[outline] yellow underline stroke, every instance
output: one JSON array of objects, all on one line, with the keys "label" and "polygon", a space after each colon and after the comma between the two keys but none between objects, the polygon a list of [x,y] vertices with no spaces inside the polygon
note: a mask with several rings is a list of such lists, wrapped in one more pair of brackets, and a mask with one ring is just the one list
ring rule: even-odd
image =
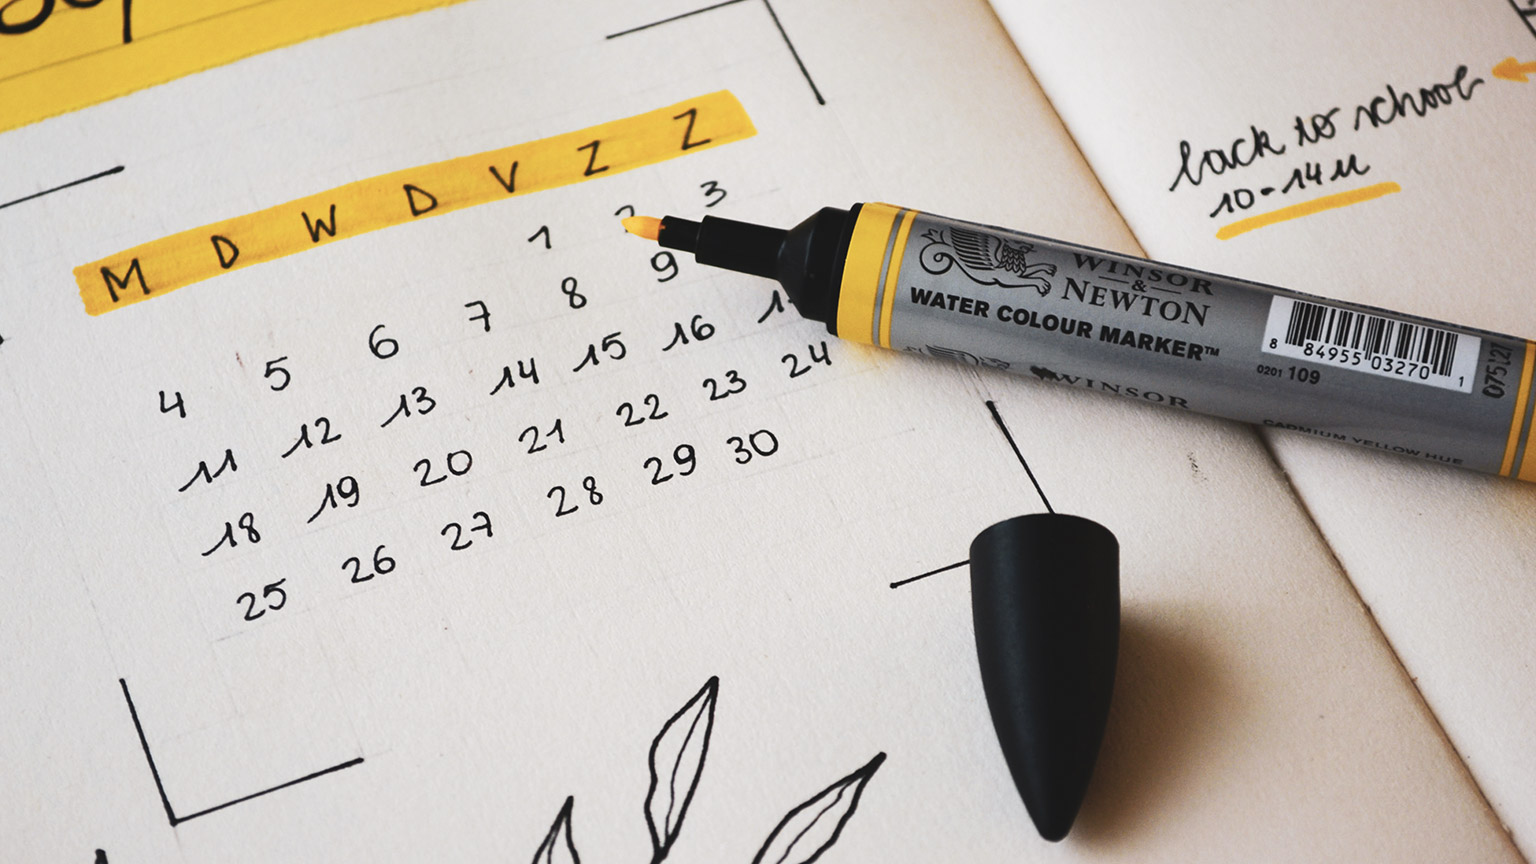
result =
[{"label": "yellow underline stroke", "polygon": [[1348,206],[1402,191],[1396,182],[1384,182],[1354,190],[1332,194],[1242,219],[1222,227],[1216,233],[1217,239],[1225,240],[1259,228],[1324,211]]},{"label": "yellow underline stroke", "polygon": [[85,310],[93,316],[154,297],[214,276],[375,230],[519,195],[599,178],[750,137],[757,131],[735,95],[723,90],[646,113],[539,140],[372,177],[262,210],[164,237],[75,268],[73,272]]},{"label": "yellow underline stroke", "polygon": [[209,0],[159,0],[129,7],[133,41],[123,44],[121,3],[107,3],[81,10],[60,5],[31,32],[2,37],[13,53],[0,61],[0,132],[79,109],[250,56],[372,22],[457,3],[464,0],[371,0],[355,3],[302,0],[263,0],[208,14]]},{"label": "yellow underline stroke", "polygon": [[1519,434],[1524,424],[1533,370],[1536,365],[1536,343],[1527,341],[1507,445],[1500,472],[1504,476],[1514,476],[1514,459],[1520,438]]}]

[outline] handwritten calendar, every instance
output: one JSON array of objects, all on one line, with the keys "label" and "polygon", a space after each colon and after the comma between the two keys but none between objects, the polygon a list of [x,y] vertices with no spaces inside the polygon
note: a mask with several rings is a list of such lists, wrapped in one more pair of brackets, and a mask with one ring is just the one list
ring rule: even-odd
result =
[{"label": "handwritten calendar", "polygon": [[[17,861],[713,861],[1034,860],[1044,856],[998,753],[976,673],[965,560],[971,538],[992,522],[1051,506],[1112,525],[1125,550],[1122,684],[1074,857],[1194,861],[1208,848],[1316,852],[1293,826],[1342,819],[1372,838],[1423,825],[1446,858],[1482,848],[1476,804],[1392,656],[1252,430],[1080,391],[848,344],[802,318],[770,282],[710,270],[623,232],[625,215],[721,216],[787,228],[819,207],[882,199],[1134,253],[1134,240],[986,5],[908,3],[528,3],[495,0],[358,4],[220,3],[205,23],[188,4],[30,2],[6,5],[1,50],[35,37],[97,51],[49,71],[0,66],[0,96],[73,69],[103,75],[89,100],[29,117],[0,107],[0,574],[9,598],[0,625],[2,844]],[[1315,792],[1263,817],[1232,811],[1277,766]]]}]

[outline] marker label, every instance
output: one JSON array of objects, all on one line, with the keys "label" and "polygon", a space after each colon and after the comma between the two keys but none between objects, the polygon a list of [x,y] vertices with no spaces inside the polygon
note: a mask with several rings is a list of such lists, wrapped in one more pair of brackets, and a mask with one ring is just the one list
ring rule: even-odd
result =
[{"label": "marker label", "polygon": [[1272,300],[1261,347],[1267,353],[1465,393],[1471,393],[1482,339],[1468,334],[1336,306],[1277,296]]},{"label": "marker label", "polygon": [[1507,476],[1536,479],[1535,381],[1526,340],[1424,320],[1007,230],[877,204],[860,254],[846,257],[838,304],[838,334],[844,338],[1011,372],[1145,402],[1266,426]]}]

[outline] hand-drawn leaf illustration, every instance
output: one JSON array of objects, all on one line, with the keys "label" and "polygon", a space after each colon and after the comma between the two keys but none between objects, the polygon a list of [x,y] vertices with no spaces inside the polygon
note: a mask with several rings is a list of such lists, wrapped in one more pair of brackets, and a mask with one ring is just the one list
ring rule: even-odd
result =
[{"label": "hand-drawn leaf illustration", "polygon": [[863,766],[793,809],[777,825],[753,860],[753,864],[810,864],[835,843],[847,822],[856,811],[864,787],[887,756],[882,751]]},{"label": "hand-drawn leaf illustration", "polygon": [[651,745],[649,756],[650,783],[645,802],[645,814],[653,846],[652,864],[658,864],[666,858],[681,829],[685,815],[698,784],[707,755],[714,717],[719,678],[713,675],[698,693],[667,721]]},{"label": "hand-drawn leaf illustration", "polygon": [[571,833],[571,817],[574,800],[573,796],[567,798],[549,831],[533,857],[533,864],[580,864],[580,859],[575,847]]}]

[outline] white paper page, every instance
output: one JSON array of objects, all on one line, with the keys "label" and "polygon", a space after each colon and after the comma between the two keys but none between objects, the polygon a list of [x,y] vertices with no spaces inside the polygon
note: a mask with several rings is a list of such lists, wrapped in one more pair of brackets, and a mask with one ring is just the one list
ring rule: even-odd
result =
[{"label": "white paper page", "polygon": [[[1148,5],[999,0],[998,12],[1129,226],[1152,257],[1331,296],[1518,335],[1536,334],[1536,314],[1526,296],[1536,258],[1528,233],[1536,183],[1525,144],[1536,132],[1536,83],[1500,79],[1492,70],[1509,56],[1529,70],[1536,54],[1536,9],[1524,1],[1240,4],[1212,2]],[[1303,501],[1476,778],[1528,856],[1536,849],[1536,683],[1529,662],[1536,643],[1527,618],[1536,604],[1536,487],[1327,444],[1297,434],[1265,433]],[[1288,203],[1382,182],[1396,182],[1402,192],[1217,240],[1217,226]],[[1190,141],[1196,168],[1205,148],[1230,149],[1236,139],[1241,165],[1180,180],[1180,141]],[[1298,115],[1314,139],[1313,116],[1332,113],[1333,136],[1303,144],[1294,125]],[[1253,159],[1255,130],[1269,133],[1274,151]],[[1333,179],[1337,163],[1352,159],[1369,173]],[[1308,174],[1308,162],[1320,165],[1321,184]]]},{"label": "white paper page", "polygon": [[[564,7],[475,0],[277,50],[0,136],[7,200],[118,164],[123,172],[0,210],[0,487],[6,492],[0,550],[9,597],[0,629],[4,846],[17,861],[521,860],[547,845],[548,860],[773,860],[817,813],[824,814],[780,860],[825,860],[1261,860],[1370,859],[1515,860],[1514,851],[1257,439],[1249,430],[1062,388],[844,345],[790,311],[771,312],[769,285],[682,262],[673,278],[654,247],[621,233],[614,211],[723,215],[786,226],[821,206],[875,198],[1127,248],[1132,244],[985,5],[779,3],[772,7],[804,63],[804,76],[764,3],[738,3],[609,40],[603,37],[698,7],[595,2]],[[1070,840],[1053,847],[1036,838],[1001,760],[977,678],[964,567],[893,588],[891,584],[965,559],[971,537],[995,520],[1042,507],[986,408],[993,399],[1055,506],[1105,523],[1121,540],[1124,623],[1116,700],[1090,798]],[[757,136],[644,168],[341,240],[89,318],[70,270],[137,244],[388,172],[584,128],[725,88],[742,100]],[[504,368],[533,358],[541,375],[492,394]],[[585,350],[616,332],[626,349],[578,372]],[[648,796],[652,747],[663,779]]]}]

